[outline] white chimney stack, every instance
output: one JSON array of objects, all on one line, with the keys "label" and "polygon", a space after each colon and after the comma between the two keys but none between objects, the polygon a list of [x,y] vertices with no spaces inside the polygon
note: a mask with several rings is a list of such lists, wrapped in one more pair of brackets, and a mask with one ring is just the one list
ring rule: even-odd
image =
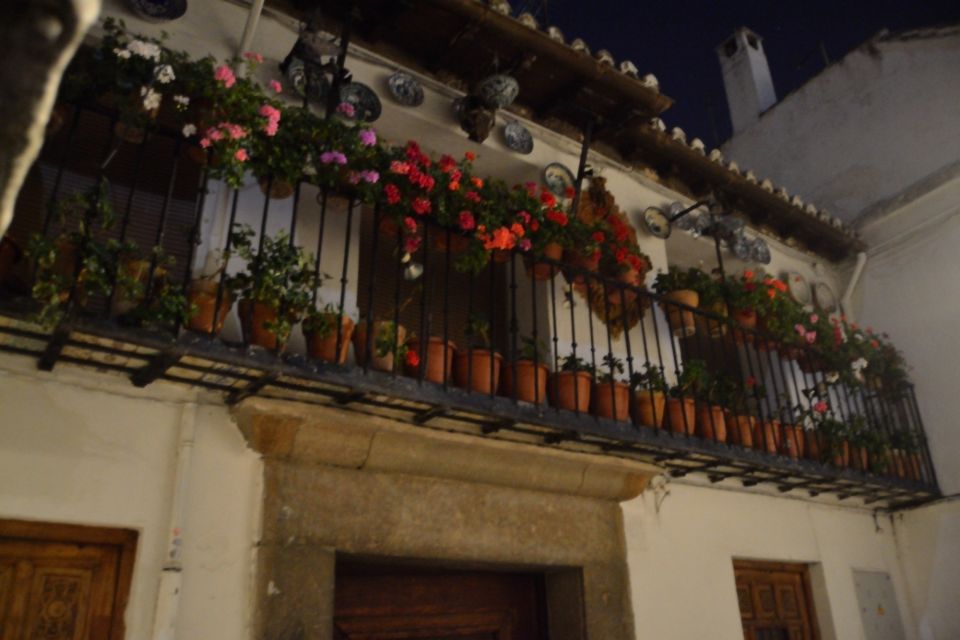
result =
[{"label": "white chimney stack", "polygon": [[725,89],[734,133],[739,132],[758,120],[760,114],[776,103],[776,96],[769,68],[760,37],[748,28],[742,27],[716,49],[721,65]]}]

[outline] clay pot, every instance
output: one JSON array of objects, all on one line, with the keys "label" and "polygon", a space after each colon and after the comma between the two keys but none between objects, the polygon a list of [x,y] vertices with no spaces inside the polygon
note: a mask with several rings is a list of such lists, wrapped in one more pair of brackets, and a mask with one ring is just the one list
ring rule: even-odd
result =
[{"label": "clay pot", "polygon": [[186,324],[187,329],[216,336],[220,333],[226,318],[234,301],[231,292],[224,289],[220,297],[219,309],[216,313],[216,324],[214,328],[214,319],[219,281],[211,279],[198,279],[191,282],[187,293],[188,303],[196,307],[197,313],[189,318]]},{"label": "clay pot", "polygon": [[456,349],[456,345],[451,341],[444,342],[443,338],[430,336],[424,351],[420,340],[412,337],[407,343],[407,348],[419,356],[419,364],[415,367],[411,367],[408,362],[403,364],[407,375],[418,378],[422,370],[424,380],[441,384],[450,379],[453,371],[453,360]]},{"label": "clay pot", "polygon": [[922,481],[924,477],[923,467],[921,455],[918,453],[913,453],[908,456],[907,473],[911,480]]},{"label": "clay pot", "polygon": [[737,344],[749,343],[752,344],[755,340],[755,334],[752,332],[756,330],[757,324],[757,315],[754,309],[742,310],[733,309],[731,313],[731,316],[738,327],[734,332],[734,337]]},{"label": "clay pot", "polygon": [[624,287],[607,285],[607,300],[611,305],[632,304],[636,299],[638,293],[632,289],[643,285],[643,277],[641,272],[629,266],[626,270],[620,272],[616,280],[626,286]]},{"label": "clay pot", "polygon": [[907,471],[906,458],[904,452],[898,449],[890,449],[890,460],[891,462],[888,468],[888,473],[902,479],[906,477]]},{"label": "clay pot", "polygon": [[850,466],[851,460],[851,451],[850,444],[847,440],[843,440],[839,444],[837,453],[835,453],[831,461],[833,465],[839,468],[846,468]]},{"label": "clay pot", "polygon": [[814,430],[807,429],[803,431],[805,443],[804,448],[804,455],[807,459],[819,461],[820,459],[820,439],[817,432]]},{"label": "clay pot", "polygon": [[[559,267],[550,263],[538,262],[534,256],[525,256],[524,261],[526,265],[527,274],[535,280],[540,281],[545,281],[550,279],[552,275],[559,272]],[[563,249],[561,245],[555,242],[551,242],[544,246],[541,255],[542,257],[559,262],[563,256]]]},{"label": "clay pot", "polygon": [[562,371],[554,374],[550,377],[549,395],[550,403],[561,409],[586,413],[590,408],[592,376],[587,371]]},{"label": "clay pot", "polygon": [[629,402],[630,398],[630,389],[627,383],[616,381],[609,381],[605,382],[597,382],[594,386],[592,393],[593,412],[594,416],[628,422],[630,414]]},{"label": "clay pot", "polygon": [[667,401],[667,412],[669,428],[676,433],[684,433],[688,435],[693,435],[696,427],[696,407],[694,399],[690,398],[669,398]]},{"label": "clay pot", "polygon": [[661,391],[640,390],[635,393],[636,418],[639,424],[658,428],[662,427],[664,418],[664,409],[666,401],[665,395]]},{"label": "clay pot", "polygon": [[697,408],[697,432],[703,439],[720,442],[727,442],[727,432],[723,407],[715,405],[700,404]]},{"label": "clay pot", "polygon": [[488,349],[472,348],[467,350],[457,351],[454,364],[454,373],[456,384],[462,388],[485,394],[493,394],[498,386],[502,357],[499,353]]},{"label": "clay pot", "polygon": [[[390,323],[378,320],[373,323],[373,333],[370,338],[371,352],[369,359],[369,366],[380,371],[393,372],[395,360],[393,351],[382,355],[377,355],[376,342],[377,337],[388,328]],[[357,364],[363,366],[367,360],[367,332],[369,326],[367,322],[361,322],[355,328],[353,334],[353,341]],[[395,329],[388,329],[396,331],[396,344],[401,345],[405,342],[406,328],[398,324]]]},{"label": "clay pot", "polygon": [[491,252],[491,258],[494,263],[502,264],[507,262],[511,259],[513,255],[511,251],[496,249]]},{"label": "clay pot", "polygon": [[[667,316],[672,335],[683,337],[689,337],[696,334],[696,321],[695,314],[691,311],[679,308],[673,305],[660,303]],[[697,307],[699,302],[699,296],[697,292],[692,290],[675,290],[662,295],[662,301],[684,304],[691,307]]]},{"label": "clay pot", "polygon": [[[694,313],[695,317],[696,331],[704,335],[708,335],[712,338],[721,338],[727,333],[728,327],[726,321]],[[721,302],[704,309],[720,316],[725,319],[728,315],[727,306]]]},{"label": "clay pot", "polygon": [[783,433],[780,445],[780,452],[784,455],[796,459],[803,456],[804,446],[805,442],[804,440],[802,427],[795,425],[782,425]]},{"label": "clay pot", "polygon": [[341,364],[345,362],[348,354],[350,342],[355,326],[354,321],[344,314],[341,319],[340,342],[341,340],[339,354],[337,350],[338,333],[336,327],[338,314],[334,313],[322,314],[326,316],[327,326],[332,327],[327,336],[322,336],[317,332],[302,328],[303,334],[306,341],[307,352],[309,357],[314,359]]},{"label": "clay pot", "polygon": [[258,181],[262,193],[271,199],[282,200],[291,197],[295,190],[295,186],[291,183],[285,180],[274,178],[271,183],[271,179],[262,176]]},{"label": "clay pot", "polygon": [[758,420],[754,420],[753,427],[753,444],[756,449],[762,450],[772,454],[776,454],[778,450],[780,439],[780,420],[770,420],[764,421]]},{"label": "clay pot", "polygon": [[564,261],[577,269],[577,271],[571,270],[565,270],[564,272],[568,281],[578,285],[586,283],[588,277],[579,272],[582,270],[594,273],[599,269],[600,256],[585,258],[578,252],[569,250],[564,252],[563,257]]},{"label": "clay pot", "polygon": [[[129,296],[117,286],[114,291],[111,312],[115,316],[121,316],[129,313],[138,307],[144,300],[147,294],[147,290],[151,283],[149,275],[150,269],[150,260],[130,259],[121,263],[120,268],[123,278],[130,282],[137,281],[141,286],[142,292],[137,295]],[[154,279],[164,278],[166,274],[166,270],[159,268],[154,269]]]},{"label": "clay pot", "polygon": [[275,350],[284,346],[287,336],[277,336],[265,326],[267,322],[276,322],[278,315],[277,310],[267,304],[246,299],[242,299],[239,303],[238,308],[244,340],[247,344],[260,346],[266,349]]},{"label": "clay pot", "polygon": [[854,469],[865,472],[870,471],[870,460],[868,452],[864,447],[850,445],[850,461]]},{"label": "clay pot", "polygon": [[[542,362],[536,364],[530,360],[520,360],[514,363],[505,363],[501,370],[501,395],[511,398],[515,396],[517,400],[527,402],[543,404],[547,402],[547,383],[549,375],[549,367]],[[514,381],[514,368],[516,368],[516,385]]]},{"label": "clay pot", "polygon": [[726,421],[729,431],[731,442],[746,448],[753,448],[753,434],[755,419],[753,416],[745,415],[734,415],[728,412],[726,416]]}]

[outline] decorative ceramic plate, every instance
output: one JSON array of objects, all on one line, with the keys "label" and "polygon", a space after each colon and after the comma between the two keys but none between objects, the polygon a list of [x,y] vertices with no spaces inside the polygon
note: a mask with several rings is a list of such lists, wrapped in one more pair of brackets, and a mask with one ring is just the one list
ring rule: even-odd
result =
[{"label": "decorative ceramic plate", "polygon": [[509,123],[504,127],[503,132],[505,142],[508,148],[524,155],[531,153],[534,146],[534,142],[531,134],[519,121],[514,121]]},{"label": "decorative ceramic plate", "polygon": [[519,93],[519,84],[516,79],[511,76],[504,74],[495,74],[481,81],[477,87],[476,94],[489,106],[495,108],[505,108],[514,102]]},{"label": "decorative ceramic plate", "polygon": [[544,168],[543,175],[544,182],[550,191],[560,197],[565,197],[566,189],[574,187],[575,179],[574,175],[567,167],[560,163],[551,163]]},{"label": "decorative ceramic plate", "polygon": [[324,73],[318,68],[313,65],[307,65],[300,57],[291,57],[286,67],[285,74],[296,92],[302,97],[309,91],[309,100],[322,104],[329,89],[329,84]]},{"label": "decorative ceramic plate", "polygon": [[424,92],[421,84],[411,75],[401,71],[397,71],[387,79],[387,83],[391,94],[396,101],[403,106],[416,107],[421,105],[424,100]]},{"label": "decorative ceramic plate", "polygon": [[352,119],[368,122],[375,122],[381,116],[381,103],[375,92],[369,86],[356,82],[350,82],[341,86],[339,93],[340,102],[351,104],[355,110],[355,114]]},{"label": "decorative ceramic plate", "polygon": [[815,305],[823,311],[832,312],[837,311],[837,298],[835,293],[830,285],[823,281],[818,281],[813,288],[813,293]]},{"label": "decorative ceramic plate", "polygon": [[184,15],[187,9],[187,0],[128,0],[130,6],[135,13],[142,18],[152,21],[166,21],[178,19]]},{"label": "decorative ceramic plate", "polygon": [[811,303],[812,299],[812,294],[810,286],[806,279],[798,272],[790,272],[786,274],[786,280],[790,296],[800,305],[807,305]]},{"label": "decorative ceramic plate", "polygon": [[738,259],[745,261],[750,261],[751,257],[752,241],[742,235],[738,235],[728,241],[732,252]]},{"label": "decorative ceramic plate", "polygon": [[671,230],[671,225],[668,216],[659,207],[649,207],[643,212],[642,219],[649,233],[655,237],[665,239],[669,237]]}]

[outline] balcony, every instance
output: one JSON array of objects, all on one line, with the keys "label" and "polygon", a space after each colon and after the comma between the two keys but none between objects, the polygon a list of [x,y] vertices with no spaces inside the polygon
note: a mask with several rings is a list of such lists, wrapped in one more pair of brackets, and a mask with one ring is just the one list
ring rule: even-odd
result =
[{"label": "balcony", "polygon": [[[131,137],[109,110],[87,106],[61,109],[62,127],[52,132],[19,200],[15,222],[0,252],[0,350],[33,357],[44,371],[64,362],[125,375],[139,388],[161,379],[223,393],[228,404],[259,396],[349,408],[431,428],[653,462],[675,477],[695,474],[813,496],[826,493],[892,509],[935,499],[939,493],[912,385],[833,380],[811,348],[785,347],[767,333],[741,326],[728,317],[616,280],[563,256],[533,258],[519,250],[497,251],[483,267],[463,268],[463,237],[456,231],[425,222],[414,252],[380,205],[362,206],[352,194],[302,183],[283,200],[271,180],[234,190],[206,181],[204,153],[158,123]],[[271,277],[301,288],[315,312],[310,339],[295,325],[284,347],[276,337],[287,333],[286,300],[274,311],[236,302],[232,292],[243,284],[248,292]],[[705,391],[704,376],[727,383],[723,394]],[[255,269],[275,258],[287,271]],[[35,261],[24,252],[31,235],[47,239],[33,242]],[[102,202],[110,202],[112,224],[104,223]],[[191,317],[179,313],[189,302],[197,308]]]}]

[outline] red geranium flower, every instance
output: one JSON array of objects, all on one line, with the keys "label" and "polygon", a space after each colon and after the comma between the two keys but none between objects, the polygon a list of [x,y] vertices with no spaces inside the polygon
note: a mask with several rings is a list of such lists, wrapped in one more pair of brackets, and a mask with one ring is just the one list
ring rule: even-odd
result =
[{"label": "red geranium flower", "polygon": [[468,231],[474,229],[476,224],[475,219],[473,215],[470,211],[464,210],[459,213],[459,222],[461,230]]},{"label": "red geranium flower", "polygon": [[408,350],[406,353],[406,365],[411,368],[418,368],[420,361],[418,354],[413,350]]},{"label": "red geranium flower", "polygon": [[386,195],[388,204],[396,204],[400,201],[401,197],[400,191],[394,184],[388,184],[384,186],[384,191]]},{"label": "red geranium flower", "polygon": [[411,206],[415,213],[420,215],[424,215],[430,212],[432,207],[431,203],[428,199],[424,198],[415,198],[412,203]]}]

